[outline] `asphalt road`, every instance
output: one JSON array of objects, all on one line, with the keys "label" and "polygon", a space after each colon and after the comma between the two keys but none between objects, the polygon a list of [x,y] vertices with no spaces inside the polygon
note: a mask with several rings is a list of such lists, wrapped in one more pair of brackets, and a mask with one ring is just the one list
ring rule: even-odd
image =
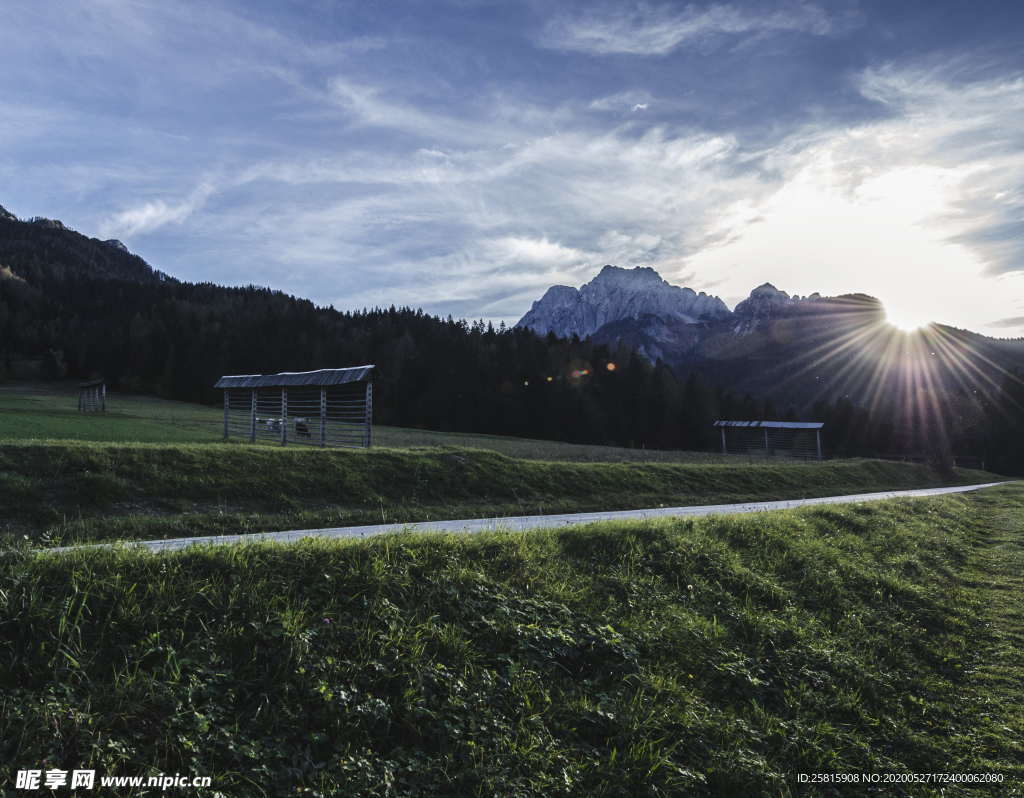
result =
[{"label": "asphalt road", "polygon": [[58,552],[84,548],[107,548],[113,546],[139,546],[155,551],[179,550],[193,545],[212,544],[233,544],[269,541],[290,542],[309,537],[336,538],[362,538],[401,531],[467,533],[499,530],[521,531],[583,524],[602,521],[637,520],[679,516],[692,517],[762,512],[789,509],[812,505],[866,502],[905,497],[926,497],[972,491],[1007,483],[996,482],[975,485],[859,494],[803,499],[733,504],[677,507],[552,515],[525,516],[373,525],[257,533],[237,535],[193,537],[51,548],[45,551]]}]

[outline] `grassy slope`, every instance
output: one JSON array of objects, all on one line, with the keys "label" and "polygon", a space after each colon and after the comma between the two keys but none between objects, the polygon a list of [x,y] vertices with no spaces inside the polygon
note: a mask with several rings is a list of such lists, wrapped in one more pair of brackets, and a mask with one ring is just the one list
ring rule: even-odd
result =
[{"label": "grassy slope", "polygon": [[986,649],[976,660],[967,694],[983,721],[977,725],[963,724],[951,730],[958,747],[974,750],[980,767],[1005,770],[1018,785],[1017,794],[1024,794],[1024,612],[1024,503],[1013,499],[1020,494],[1020,488],[992,492],[986,497],[984,517],[979,542],[965,572],[966,583],[980,598],[980,619],[989,633]]},{"label": "grassy slope", "polygon": [[[518,460],[489,451],[452,449],[344,451],[217,444],[193,445],[70,443],[29,443],[0,444],[0,534],[10,540],[24,535],[46,544],[95,540],[156,538],[366,523],[651,507],[819,496],[940,484],[942,480],[923,466],[879,461],[841,461],[807,464],[566,463]],[[992,475],[962,470],[952,480],[957,483],[990,481]]]},{"label": "grassy slope", "polygon": [[[1023,665],[1010,646],[1020,643],[1024,487],[1019,485],[970,495],[725,518],[597,525],[580,529],[472,537],[398,536],[357,543],[320,542],[195,550],[163,555],[116,551],[47,555],[9,552],[0,563],[0,761],[16,766],[94,767],[102,773],[208,773],[225,795],[424,795],[808,795],[796,783],[797,772],[1002,772],[1011,780],[988,788],[947,787],[944,796],[1020,794]],[[936,788],[911,786],[882,794],[939,795]]]}]

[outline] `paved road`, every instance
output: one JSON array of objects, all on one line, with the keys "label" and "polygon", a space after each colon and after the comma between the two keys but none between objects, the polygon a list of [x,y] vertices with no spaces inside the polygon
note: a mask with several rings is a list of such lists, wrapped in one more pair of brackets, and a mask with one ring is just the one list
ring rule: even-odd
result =
[{"label": "paved road", "polygon": [[46,551],[59,552],[82,548],[104,548],[116,545],[139,546],[155,551],[176,550],[199,544],[229,544],[266,541],[291,542],[308,537],[339,538],[360,538],[400,531],[438,531],[460,533],[473,533],[498,529],[518,531],[583,524],[601,521],[635,520],[679,516],[690,517],[750,513],[796,508],[809,505],[865,502],[904,497],[925,497],[971,491],[1008,483],[998,482],[964,486],[870,493],[803,499],[733,504],[678,507],[620,511],[421,522],[401,524],[388,524],[215,536],[181,538],[54,548]]}]

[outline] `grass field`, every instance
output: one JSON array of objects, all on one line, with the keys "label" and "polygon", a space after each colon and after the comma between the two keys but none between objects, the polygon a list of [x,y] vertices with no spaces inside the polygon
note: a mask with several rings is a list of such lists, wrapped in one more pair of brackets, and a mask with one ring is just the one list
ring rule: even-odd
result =
[{"label": "grass field", "polygon": [[[742,517],[615,524],[525,534],[394,536],[369,541],[207,548],[157,555],[124,550],[44,554],[10,551],[0,559],[0,760],[10,767],[88,767],[102,774],[186,773],[211,775],[216,793],[228,796],[567,796],[1022,795],[1024,752],[1021,573],[1024,566],[1024,488],[1018,485],[963,496],[819,508]],[[989,773],[1001,783],[808,789],[797,782],[798,773],[938,773]]]},{"label": "grass field", "polygon": [[689,452],[661,452],[377,427],[378,446],[368,452],[221,442],[218,409],[152,398],[114,395],[108,414],[78,414],[73,386],[5,386],[0,392],[0,542],[55,545],[124,539],[149,539],[375,523],[589,511],[811,497],[845,493],[989,481],[992,475],[962,470],[947,480],[919,465],[853,460],[810,463],[781,459],[750,459]]},{"label": "grass field", "polygon": [[[59,545],[100,540],[147,539],[376,523],[687,505],[820,496],[941,484],[944,480],[921,465],[861,460],[805,464],[581,463],[522,460],[479,449],[383,449],[346,451],[219,444],[117,444],[90,442],[0,443],[0,540]],[[992,481],[991,474],[961,470],[951,478],[956,483]]]},{"label": "grass field", "polygon": [[[82,414],[77,411],[77,389],[73,383],[0,384],[0,441],[46,440],[70,440],[139,443],[210,443],[222,441],[223,417],[219,408],[145,396],[110,394],[106,414]],[[670,451],[587,445],[469,433],[445,432],[375,425],[373,431],[375,444],[380,447],[400,448],[417,447],[447,447],[487,449],[517,458],[579,462],[736,462],[739,458],[715,453]]]},{"label": "grass field", "polygon": [[816,508],[739,517],[608,524],[524,534],[386,536],[370,541],[207,547],[157,555],[125,549],[57,554],[32,548],[87,541],[171,537],[350,524],[777,499],[993,480],[988,473],[962,470],[946,479],[920,465],[875,461],[773,462],[376,428],[380,448],[362,452],[222,443],[217,409],[141,397],[115,397],[109,414],[84,417],[75,412],[73,391],[0,387],[0,763],[5,796],[16,768],[95,768],[99,775],[177,773],[212,776],[214,796],[618,796],[863,795],[864,788],[810,788],[797,782],[797,773],[986,773],[1000,782],[940,787],[907,783],[870,793],[921,796],[1024,795],[1024,666],[1018,653],[1023,642],[1024,485],[936,499]]}]

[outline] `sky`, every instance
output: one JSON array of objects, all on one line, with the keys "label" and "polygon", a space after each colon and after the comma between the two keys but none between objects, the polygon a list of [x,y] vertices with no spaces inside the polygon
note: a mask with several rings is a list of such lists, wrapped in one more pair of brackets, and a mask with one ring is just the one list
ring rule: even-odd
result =
[{"label": "sky", "polygon": [[551,284],[581,285],[607,264],[655,267],[669,282],[716,294],[732,306],[765,281],[796,295],[863,292],[879,297],[900,327],[934,320],[1001,337],[1024,336],[1024,3],[866,0],[660,3],[313,0],[4,0],[0,5],[0,204],[21,217],[53,217],[89,236],[119,239],[155,267],[184,280],[269,286],[342,309],[409,304],[440,315],[514,323]]}]

